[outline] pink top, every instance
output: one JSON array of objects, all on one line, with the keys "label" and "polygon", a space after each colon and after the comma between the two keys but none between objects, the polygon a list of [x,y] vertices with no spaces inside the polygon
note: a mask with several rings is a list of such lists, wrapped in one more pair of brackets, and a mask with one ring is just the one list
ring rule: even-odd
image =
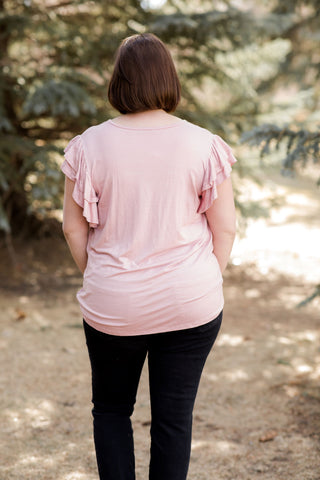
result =
[{"label": "pink top", "polygon": [[212,236],[204,213],[211,205],[217,196],[216,186],[230,175],[232,164],[236,161],[229,146],[219,137],[202,128],[183,120],[167,127],[153,128],[134,128],[122,127],[109,120],[101,124],[87,129],[83,134],[72,139],[65,150],[65,159],[61,170],[75,183],[73,198],[83,209],[83,214],[91,226],[88,242],[88,261],[84,276],[83,287],[77,295],[84,318],[88,324],[100,331],[116,335],[137,335],[185,329],[205,324],[216,317],[223,307],[222,277],[217,260],[212,250]]}]

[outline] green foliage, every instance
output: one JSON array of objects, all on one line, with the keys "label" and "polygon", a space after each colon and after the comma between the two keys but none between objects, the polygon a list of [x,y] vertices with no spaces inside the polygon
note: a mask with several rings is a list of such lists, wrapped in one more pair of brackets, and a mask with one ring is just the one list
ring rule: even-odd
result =
[{"label": "green foliage", "polygon": [[[296,128],[282,127],[267,124],[256,127],[250,131],[246,132],[242,135],[242,142],[247,143],[252,146],[256,146],[260,147],[260,152],[261,158],[270,152],[272,143],[275,149],[279,150],[280,145],[285,144],[286,148],[286,154],[282,162],[284,174],[293,171],[296,163],[300,163],[303,167],[309,162],[320,163],[320,129],[314,132],[301,128]],[[320,177],[317,182],[320,186]]]},{"label": "green foliage", "polygon": [[[17,217],[19,230],[21,230],[23,223],[27,221],[27,215],[32,212],[44,215],[54,208],[59,208],[62,189],[61,176],[54,157],[58,154],[61,155],[62,150],[53,145],[37,146],[32,140],[20,137],[16,135],[8,135],[5,137],[0,137],[0,189],[1,193],[0,204],[0,229],[10,234],[11,226],[15,224],[15,217]],[[16,200],[18,196],[19,200],[19,206],[20,212],[17,212]]]},{"label": "green foliage", "polygon": [[291,49],[291,43],[288,39],[274,38],[276,34],[285,36],[294,23],[292,14],[279,14],[267,13],[261,18],[253,11],[244,11],[231,7],[221,11],[208,9],[200,13],[190,13],[188,3],[183,1],[185,8],[181,7],[181,11],[159,16],[151,25],[151,29],[172,46],[172,50],[175,51],[183,84],[186,103],[182,103],[182,112],[190,119],[229,136],[232,131],[237,135],[243,128],[244,116],[247,123],[254,122],[259,109],[259,88],[266,80],[275,78]]},{"label": "green foliage", "polygon": [[[177,113],[226,137],[229,141],[263,123],[268,123],[261,134],[263,145],[289,138],[292,133],[279,133],[273,115],[286,115],[284,123],[294,123],[302,111],[312,111],[313,122],[317,121],[318,101],[320,95],[318,50],[320,41],[318,31],[320,13],[315,0],[296,0],[267,2],[260,0],[249,9],[233,6],[226,0],[218,5],[206,0],[167,0],[161,9],[147,9],[147,3],[138,0],[76,1],[0,0],[0,56],[2,68],[0,72],[0,231],[19,231],[22,223],[28,224],[28,215],[36,215],[41,218],[49,211],[61,205],[62,177],[59,170],[62,148],[72,136],[79,133],[89,126],[104,120],[115,113],[106,102],[107,83],[112,69],[114,53],[121,39],[130,34],[151,31],[157,34],[169,45],[177,64],[183,87],[183,98]],[[309,155],[316,155],[316,144],[312,147],[313,140],[296,135],[288,152],[293,164],[305,149]],[[279,103],[279,92],[290,87],[295,91],[285,103]],[[252,141],[259,129],[247,139]]]},{"label": "green foliage", "polygon": [[33,93],[30,94],[23,105],[23,113],[25,118],[50,117],[77,117],[88,114],[90,116],[95,115],[96,111],[95,105],[86,92],[82,87],[69,81],[63,81],[50,80],[39,86],[35,86]]}]

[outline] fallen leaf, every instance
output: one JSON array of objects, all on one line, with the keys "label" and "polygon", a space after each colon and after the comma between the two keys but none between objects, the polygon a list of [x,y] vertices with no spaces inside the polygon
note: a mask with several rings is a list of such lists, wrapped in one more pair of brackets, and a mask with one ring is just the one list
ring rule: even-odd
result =
[{"label": "fallen leaf", "polygon": [[25,319],[27,315],[26,314],[24,311],[18,308],[16,308],[15,311],[15,321],[21,321]]},{"label": "fallen leaf", "polygon": [[278,433],[276,430],[271,430],[269,431],[268,431],[259,438],[259,442],[263,442],[262,443],[274,440]]}]

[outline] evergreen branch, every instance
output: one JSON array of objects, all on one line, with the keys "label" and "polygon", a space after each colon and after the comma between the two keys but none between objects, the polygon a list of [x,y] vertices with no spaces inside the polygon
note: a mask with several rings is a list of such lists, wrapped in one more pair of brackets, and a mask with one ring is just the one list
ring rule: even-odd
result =
[{"label": "evergreen branch", "polygon": [[280,145],[286,141],[286,155],[282,162],[284,170],[293,170],[296,162],[301,162],[304,166],[310,158],[315,163],[320,162],[320,130],[316,131],[310,131],[304,128],[296,129],[285,127],[281,127],[271,124],[264,124],[244,133],[241,138],[241,143],[247,143],[251,146],[256,146],[260,147],[260,157],[263,158],[266,154],[270,153],[270,144],[275,139],[275,149],[278,150]]},{"label": "evergreen branch", "polygon": [[320,284],[319,284],[317,285],[316,286],[314,292],[308,297],[299,303],[296,307],[297,308],[301,308],[305,306],[315,299],[316,297],[320,296]]},{"label": "evergreen branch", "polygon": [[[198,45],[207,43],[209,39],[214,38],[215,40],[225,38],[235,46],[245,45],[254,40],[259,36],[261,42],[262,38],[273,38],[285,35],[295,23],[294,15],[291,14],[271,13],[265,15],[263,20],[252,12],[244,11],[230,6],[226,11],[212,10],[206,11],[202,13],[189,14],[185,14],[180,11],[172,14],[162,15],[158,15],[150,26],[152,31],[162,37],[165,41],[170,42],[183,38],[184,40],[189,39],[190,45]],[[239,31],[243,32],[241,36],[237,35]]]},{"label": "evergreen branch", "polygon": [[82,114],[93,115],[97,112],[94,104],[89,97],[84,89],[77,84],[66,80],[57,81],[52,79],[35,89],[23,105],[24,119],[48,116],[53,117],[78,117]]}]

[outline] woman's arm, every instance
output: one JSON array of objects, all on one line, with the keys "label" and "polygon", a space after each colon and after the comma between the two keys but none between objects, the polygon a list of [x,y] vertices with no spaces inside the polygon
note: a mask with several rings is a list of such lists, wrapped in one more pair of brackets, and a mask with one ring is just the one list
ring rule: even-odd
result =
[{"label": "woman's arm", "polygon": [[222,273],[223,273],[227,265],[231,252],[236,232],[236,217],[235,208],[232,185],[230,176],[217,187],[218,197],[213,203],[211,207],[205,212],[209,226],[213,236],[214,252],[219,264]]},{"label": "woman's arm", "polygon": [[67,177],[65,178],[65,190],[63,212],[63,232],[74,260],[81,272],[83,274],[87,264],[87,247],[89,227],[88,223],[83,215],[83,210],[74,200],[72,196],[74,186],[74,182]]}]

